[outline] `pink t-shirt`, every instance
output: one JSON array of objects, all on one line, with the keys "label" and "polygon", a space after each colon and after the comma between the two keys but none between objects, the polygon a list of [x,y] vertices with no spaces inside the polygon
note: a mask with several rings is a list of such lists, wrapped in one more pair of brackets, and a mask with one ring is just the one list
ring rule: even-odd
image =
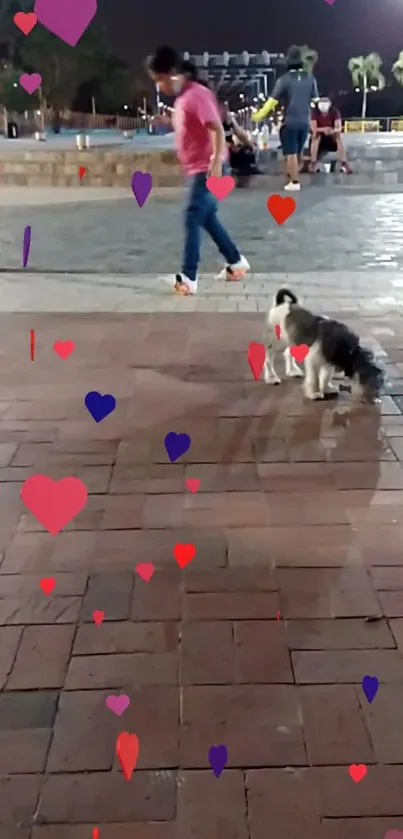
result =
[{"label": "pink t-shirt", "polygon": [[221,121],[215,97],[211,90],[195,82],[188,82],[175,102],[174,117],[175,137],[179,161],[187,175],[194,175],[208,170],[213,148],[207,123]]}]

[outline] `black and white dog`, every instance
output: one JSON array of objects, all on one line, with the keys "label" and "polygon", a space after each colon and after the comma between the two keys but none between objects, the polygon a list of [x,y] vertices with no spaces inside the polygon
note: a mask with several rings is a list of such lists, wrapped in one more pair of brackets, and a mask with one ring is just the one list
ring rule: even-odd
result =
[{"label": "black and white dog", "polygon": [[309,348],[304,360],[305,368],[304,394],[306,398],[313,400],[324,399],[327,391],[332,389],[331,380],[336,371],[343,372],[347,378],[352,379],[352,390],[355,396],[367,402],[372,402],[379,397],[379,393],[384,381],[384,372],[377,366],[372,352],[360,346],[359,338],[341,322],[318,316],[300,306],[297,297],[284,287],[277,292],[273,305],[267,316],[268,346],[263,372],[265,382],[269,384],[277,384],[281,381],[276,372],[274,365],[276,350],[286,345],[284,352],[287,376],[304,376],[290,352],[292,347],[305,345]]}]

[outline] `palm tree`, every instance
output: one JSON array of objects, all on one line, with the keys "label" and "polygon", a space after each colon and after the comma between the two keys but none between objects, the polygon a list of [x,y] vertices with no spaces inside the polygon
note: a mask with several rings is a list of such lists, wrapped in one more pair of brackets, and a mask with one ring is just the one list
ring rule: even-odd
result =
[{"label": "palm tree", "polygon": [[301,55],[303,63],[304,69],[308,71],[308,72],[312,72],[314,67],[318,60],[318,52],[305,44],[300,47]]},{"label": "palm tree", "polygon": [[359,56],[350,58],[348,62],[348,68],[351,74],[353,86],[363,92],[361,118],[365,120],[367,108],[367,98],[369,89],[373,86],[378,90],[382,90],[385,86],[385,78],[381,71],[381,67],[383,62],[380,56],[376,53],[371,53],[366,56]]}]

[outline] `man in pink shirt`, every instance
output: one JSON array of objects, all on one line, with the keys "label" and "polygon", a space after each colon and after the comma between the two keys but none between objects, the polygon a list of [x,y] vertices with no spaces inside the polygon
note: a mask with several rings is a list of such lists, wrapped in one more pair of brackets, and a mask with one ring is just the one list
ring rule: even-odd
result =
[{"label": "man in pink shirt", "polygon": [[197,290],[197,272],[200,256],[201,229],[207,230],[225,260],[224,274],[228,280],[237,280],[246,274],[250,267],[248,262],[238,249],[217,217],[217,200],[207,188],[206,181],[209,176],[221,177],[223,162],[227,156],[224,132],[215,97],[208,87],[198,80],[196,69],[190,62],[183,61],[171,47],[160,47],[151,58],[148,65],[151,78],[165,94],[176,97],[174,112],[174,121],[176,144],[179,161],[190,181],[189,195],[185,213],[185,245],[181,272],[171,276],[168,281],[175,292],[184,295],[195,294]]}]

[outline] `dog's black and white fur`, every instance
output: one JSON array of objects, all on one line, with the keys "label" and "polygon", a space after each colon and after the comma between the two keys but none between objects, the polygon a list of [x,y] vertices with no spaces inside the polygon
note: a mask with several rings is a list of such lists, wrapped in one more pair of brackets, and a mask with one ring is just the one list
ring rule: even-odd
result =
[{"label": "dog's black and white fur", "polygon": [[[297,297],[287,289],[280,289],[267,316],[268,338],[268,350],[263,370],[265,383],[281,383],[274,367],[275,352],[286,344],[284,353],[287,376],[302,376],[303,374],[290,353],[290,348],[295,345],[306,344],[310,349],[304,361],[305,367],[304,395],[312,400],[324,399],[328,390],[332,389],[331,379],[336,371],[343,372],[347,378],[352,379],[352,392],[362,400],[372,402],[377,398],[384,381],[383,371],[376,365],[372,351],[360,346],[359,338],[341,322],[314,315],[299,305]],[[280,326],[280,340],[275,335],[275,326]]]}]

